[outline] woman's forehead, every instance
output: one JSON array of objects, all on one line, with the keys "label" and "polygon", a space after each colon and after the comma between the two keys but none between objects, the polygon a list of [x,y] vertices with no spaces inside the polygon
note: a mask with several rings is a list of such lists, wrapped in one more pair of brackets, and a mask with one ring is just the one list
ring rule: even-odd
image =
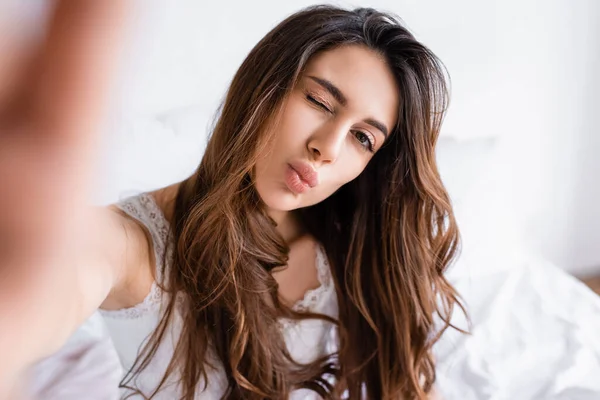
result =
[{"label": "woman's forehead", "polygon": [[346,101],[348,109],[370,114],[375,118],[384,122],[386,126],[391,127],[395,124],[399,102],[399,93],[396,81],[392,71],[385,59],[377,52],[363,46],[354,45],[350,46],[343,46],[316,54],[309,60],[301,78],[303,85],[332,94],[321,82],[327,82],[339,91],[339,95]]}]

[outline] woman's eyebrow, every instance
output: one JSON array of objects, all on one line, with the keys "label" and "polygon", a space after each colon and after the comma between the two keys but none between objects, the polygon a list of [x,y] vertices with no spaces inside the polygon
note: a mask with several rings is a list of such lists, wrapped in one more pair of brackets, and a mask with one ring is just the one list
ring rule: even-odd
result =
[{"label": "woman's eyebrow", "polygon": [[[329,92],[342,106],[346,107],[348,102],[347,98],[340,89],[336,86],[330,81],[326,79],[317,77],[312,75],[307,76],[317,83]],[[381,131],[386,138],[388,137],[389,131],[385,125],[381,122],[377,120],[372,118],[368,118],[363,121],[368,124]]]},{"label": "woman's eyebrow", "polygon": [[338,87],[328,80],[323,78],[315,77],[317,76],[307,76],[316,82],[328,91],[342,106],[346,107],[348,102],[346,97]]}]

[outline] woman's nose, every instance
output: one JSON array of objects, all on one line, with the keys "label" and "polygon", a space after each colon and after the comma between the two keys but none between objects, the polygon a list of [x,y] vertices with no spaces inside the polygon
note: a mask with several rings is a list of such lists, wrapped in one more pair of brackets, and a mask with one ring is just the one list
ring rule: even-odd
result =
[{"label": "woman's nose", "polygon": [[331,124],[313,135],[309,140],[308,147],[316,160],[325,163],[332,163],[336,161],[343,150],[348,131],[349,131],[348,127],[343,124],[339,124],[335,125]]}]

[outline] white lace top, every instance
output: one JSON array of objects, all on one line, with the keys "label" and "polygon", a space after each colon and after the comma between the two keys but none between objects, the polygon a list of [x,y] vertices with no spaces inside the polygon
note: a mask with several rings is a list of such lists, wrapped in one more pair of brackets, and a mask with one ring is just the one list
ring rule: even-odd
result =
[{"label": "white lace top", "polygon": [[[146,340],[156,327],[162,315],[161,307],[166,301],[162,292],[155,282],[147,296],[142,303],[130,308],[114,311],[101,310],[123,366],[125,373],[130,369]],[[337,332],[332,324],[318,320],[305,320],[301,321],[281,320],[282,327],[287,347],[293,357],[300,362],[311,361],[322,355],[334,353],[337,348]],[[152,238],[157,269],[156,274],[157,280],[161,280],[162,263],[168,236],[168,223],[151,194],[145,193],[127,197],[117,203],[120,208],[146,226]],[[338,307],[329,266],[322,246],[318,245],[316,263],[320,284],[318,288],[307,291],[303,299],[294,305],[295,310],[309,310],[338,318]],[[181,330],[181,315],[177,312],[171,325],[150,364],[130,383],[147,395],[151,394],[161,379],[171,359],[176,341],[179,337]],[[205,390],[200,392],[205,383],[200,381],[197,399],[220,399],[226,386],[226,378],[221,363],[215,360],[211,360],[218,368],[209,372]],[[172,377],[154,399],[161,400],[178,398],[177,377]],[[316,393],[303,389],[294,391],[291,397],[295,399],[305,399],[318,398]],[[122,397],[133,392],[130,390],[122,389]],[[135,396],[131,399],[143,398]]]}]

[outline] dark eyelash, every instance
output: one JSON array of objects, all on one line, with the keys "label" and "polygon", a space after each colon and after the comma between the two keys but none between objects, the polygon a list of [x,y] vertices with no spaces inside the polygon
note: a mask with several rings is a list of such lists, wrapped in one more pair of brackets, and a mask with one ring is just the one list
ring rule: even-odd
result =
[{"label": "dark eyelash", "polygon": [[[306,98],[311,102],[317,106],[330,113],[332,113],[332,111],[322,103],[314,98],[311,94],[306,94]],[[369,135],[362,131],[358,130],[354,131],[356,132],[360,132],[363,136],[364,134],[368,141],[368,146],[366,149],[370,151],[372,154],[374,151],[374,145]],[[362,142],[361,145],[363,145]]]},{"label": "dark eyelash", "polygon": [[[367,138],[368,144],[367,150],[369,150],[372,154],[374,151],[374,145],[371,138],[368,134],[364,132],[359,130],[356,130],[353,132],[360,133],[363,135]],[[362,142],[359,141],[359,143],[363,146]],[[357,139],[358,141],[358,138]]]},{"label": "dark eyelash", "polygon": [[310,95],[306,95],[307,99],[314,104],[326,111],[330,113],[332,112],[329,108],[322,103],[317,100],[312,96]]}]

